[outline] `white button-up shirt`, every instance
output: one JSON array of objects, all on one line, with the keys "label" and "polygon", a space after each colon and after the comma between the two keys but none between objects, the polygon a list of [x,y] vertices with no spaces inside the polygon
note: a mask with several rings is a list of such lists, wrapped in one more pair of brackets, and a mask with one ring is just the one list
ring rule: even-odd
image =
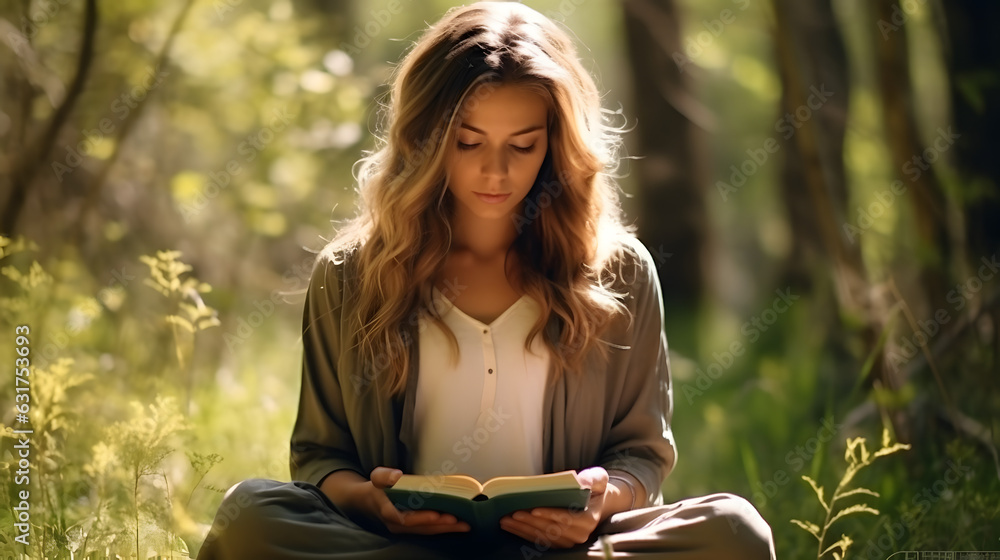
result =
[{"label": "white button-up shirt", "polygon": [[456,336],[459,348],[459,360],[453,364],[447,335],[430,318],[422,317],[419,334],[419,369],[414,410],[414,428],[417,441],[413,470],[417,474],[467,474],[482,482],[497,476],[543,474],[542,425],[543,401],[550,356],[540,334],[533,342],[530,352],[525,349],[525,340],[540,311],[538,303],[525,294],[488,325],[467,315],[435,289],[434,294],[444,322]]}]

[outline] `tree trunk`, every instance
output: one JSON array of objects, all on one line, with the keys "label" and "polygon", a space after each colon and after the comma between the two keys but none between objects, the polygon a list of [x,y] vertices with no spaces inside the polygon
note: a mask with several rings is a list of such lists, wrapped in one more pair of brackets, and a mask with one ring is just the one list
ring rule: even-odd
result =
[{"label": "tree trunk", "polygon": [[[798,124],[786,147],[782,190],[789,214],[795,240],[791,259],[802,259],[806,264],[795,263],[787,268],[786,276],[791,283],[807,281],[811,255],[820,255],[833,273],[833,284],[840,316],[852,317],[862,325],[856,332],[861,344],[861,361],[873,364],[865,379],[869,385],[876,383],[889,390],[899,389],[899,382],[895,370],[885,362],[879,339],[887,315],[884,300],[874,297],[858,243],[844,234],[843,225],[851,222],[847,210],[848,198],[843,157],[843,143],[846,131],[849,88],[846,51],[829,0],[802,2],[791,0],[774,0],[777,58],[782,77],[784,120]],[[905,415],[898,410],[890,415],[899,441],[906,442],[910,437]]]},{"label": "tree trunk", "polygon": [[1000,128],[1000,107],[996,102],[1000,97],[1000,34],[996,34],[995,23],[1000,17],[1000,3],[971,0],[950,0],[941,4],[945,17],[945,59],[950,75],[951,105],[956,132],[961,134],[951,149],[959,174],[964,204],[966,242],[971,263],[977,263],[981,257],[990,258],[1000,246],[1000,161],[997,157],[995,135]]},{"label": "tree trunk", "polygon": [[[843,150],[849,93],[846,52],[829,1],[815,3],[776,1],[776,9],[781,11],[778,18],[779,73],[782,77],[781,134],[785,156],[781,179],[781,193],[790,224],[792,246],[784,274],[787,283],[803,291],[810,291],[812,282],[810,271],[822,266],[826,257],[836,257],[836,251],[844,251],[846,259],[856,268],[861,264],[858,243],[843,243],[840,225],[847,217],[848,195],[843,164]],[[813,192],[814,185],[823,185],[817,192]],[[811,181],[807,173],[817,174]],[[825,241],[824,234],[832,238]]]},{"label": "tree trunk", "polygon": [[[74,78],[69,85],[65,95],[43,128],[43,132],[33,138],[28,138],[25,145],[13,155],[9,156],[11,170],[8,185],[9,193],[5,194],[0,211],[0,233],[12,236],[17,230],[17,224],[27,200],[29,189],[41,167],[45,164],[63,126],[68,120],[84,90],[93,60],[99,16],[96,0],[86,0],[82,29],[81,41]],[[25,48],[25,54],[30,50],[30,43],[20,43],[27,38],[21,37],[16,40]],[[35,94],[30,88],[26,91],[29,97]],[[27,76],[23,80],[27,84]]]},{"label": "tree trunk", "polygon": [[[932,169],[926,168],[937,156],[928,156],[921,141],[913,105],[913,94],[910,76],[906,24],[893,29],[878,25],[872,27],[877,65],[876,73],[881,100],[888,146],[897,178],[902,181],[910,193],[907,198],[912,206],[920,245],[920,281],[929,310],[945,307],[947,256],[950,252],[945,219],[947,204],[940,185]],[[877,22],[892,22],[895,14],[904,13],[896,0],[879,0],[874,8]]]},{"label": "tree trunk", "polygon": [[681,66],[675,62],[674,55],[682,52],[680,41],[679,14],[674,0],[627,0],[624,4],[625,33],[631,67],[638,140],[635,144],[641,159],[634,163],[639,179],[639,207],[637,221],[643,237],[657,261],[665,304],[674,308],[694,310],[706,289],[705,254],[708,240],[707,217],[703,179],[697,165],[704,159],[694,140],[699,112],[703,110],[688,92]]}]

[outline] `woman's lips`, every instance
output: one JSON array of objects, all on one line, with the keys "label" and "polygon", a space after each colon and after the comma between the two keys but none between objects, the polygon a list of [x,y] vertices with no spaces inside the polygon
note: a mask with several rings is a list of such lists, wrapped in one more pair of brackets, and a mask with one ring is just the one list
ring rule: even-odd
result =
[{"label": "woman's lips", "polygon": [[502,194],[498,194],[494,195],[475,192],[473,193],[481,200],[489,204],[497,204],[501,203],[505,201],[510,197],[510,193]]}]

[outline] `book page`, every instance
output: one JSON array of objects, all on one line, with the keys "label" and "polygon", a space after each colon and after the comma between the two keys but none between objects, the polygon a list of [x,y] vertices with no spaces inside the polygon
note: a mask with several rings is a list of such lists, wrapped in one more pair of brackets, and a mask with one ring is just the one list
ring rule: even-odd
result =
[{"label": "book page", "polygon": [[465,475],[415,475],[405,474],[391,487],[395,489],[415,491],[423,493],[433,493],[444,494],[471,499],[483,492],[483,488],[475,478]]},{"label": "book page", "polygon": [[483,486],[483,493],[491,498],[497,496],[510,493],[562,489],[577,489],[582,488],[575,476],[574,471],[569,470],[562,472],[531,476],[496,477],[486,482]]}]

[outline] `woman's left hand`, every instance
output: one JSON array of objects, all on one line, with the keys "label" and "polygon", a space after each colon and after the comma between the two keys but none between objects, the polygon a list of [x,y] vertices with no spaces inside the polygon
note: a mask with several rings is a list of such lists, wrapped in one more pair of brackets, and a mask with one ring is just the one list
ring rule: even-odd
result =
[{"label": "woman's left hand", "polygon": [[609,476],[604,467],[592,467],[575,474],[581,485],[591,489],[591,495],[585,510],[576,512],[563,508],[548,508],[542,507],[518,511],[501,519],[501,528],[509,532],[546,548],[569,548],[587,541],[602,519],[606,501]]}]

